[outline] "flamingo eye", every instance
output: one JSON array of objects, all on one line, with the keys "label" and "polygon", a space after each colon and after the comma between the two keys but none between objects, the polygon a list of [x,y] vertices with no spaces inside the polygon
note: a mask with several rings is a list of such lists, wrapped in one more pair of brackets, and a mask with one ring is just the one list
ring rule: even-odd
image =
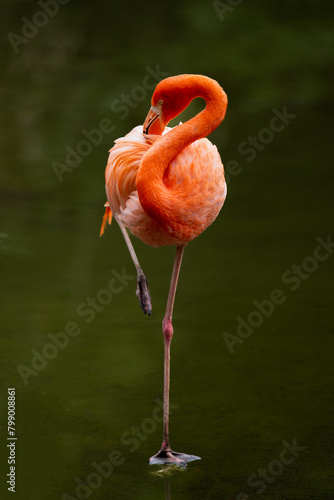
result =
[{"label": "flamingo eye", "polygon": [[163,101],[164,100],[160,99],[157,104],[158,106],[162,106],[163,105]]}]

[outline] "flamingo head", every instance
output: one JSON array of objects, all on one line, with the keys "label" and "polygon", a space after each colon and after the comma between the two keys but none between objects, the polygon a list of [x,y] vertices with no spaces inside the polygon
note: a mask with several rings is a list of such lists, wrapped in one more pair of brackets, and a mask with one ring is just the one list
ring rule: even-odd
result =
[{"label": "flamingo head", "polygon": [[196,96],[193,90],[192,80],[190,77],[194,75],[178,75],[180,76],[170,77],[163,80],[158,84],[153,94],[150,109],[143,126],[143,134],[154,134],[161,135],[170,121],[181,113],[190,103]]}]

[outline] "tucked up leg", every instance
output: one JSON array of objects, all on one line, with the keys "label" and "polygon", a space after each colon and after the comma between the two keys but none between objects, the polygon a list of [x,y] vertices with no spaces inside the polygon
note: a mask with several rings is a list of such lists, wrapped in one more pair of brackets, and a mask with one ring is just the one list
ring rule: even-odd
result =
[{"label": "tucked up leg", "polygon": [[140,307],[145,314],[151,315],[152,309],[150,292],[148,287],[148,283],[146,278],[140,265],[136,254],[129,236],[125,227],[116,213],[114,217],[118,224],[120,228],[133,261],[137,271],[137,287],[136,294],[139,300]]}]

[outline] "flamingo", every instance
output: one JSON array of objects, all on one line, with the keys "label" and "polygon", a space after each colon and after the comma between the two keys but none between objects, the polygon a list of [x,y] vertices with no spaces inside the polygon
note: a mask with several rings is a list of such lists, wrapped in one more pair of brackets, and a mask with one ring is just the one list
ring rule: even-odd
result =
[{"label": "flamingo", "polygon": [[[226,197],[226,187],[223,165],[217,149],[206,137],[221,123],[225,116],[227,105],[227,95],[215,80],[201,75],[185,74],[166,78],[157,84],[153,94],[150,109],[143,126],[138,126],[125,136],[116,140],[110,152],[105,173],[107,201],[101,229],[101,235],[113,216],[120,228],[137,271],[137,295],[141,309],[150,316],[152,311],[151,298],[146,277],[141,267],[126,228],[134,235],[150,246],[176,245],[176,253],[162,328],[164,343],[163,438],[161,450],[149,459],[150,464],[183,464],[201,458],[171,450],[169,434],[170,346],[173,334],[172,315],[178,279],[185,246],[199,235],[215,220],[223,205]],[[188,121],[173,128],[167,127],[168,123],[182,112],[195,97],[205,98],[206,106],[202,111]]]}]

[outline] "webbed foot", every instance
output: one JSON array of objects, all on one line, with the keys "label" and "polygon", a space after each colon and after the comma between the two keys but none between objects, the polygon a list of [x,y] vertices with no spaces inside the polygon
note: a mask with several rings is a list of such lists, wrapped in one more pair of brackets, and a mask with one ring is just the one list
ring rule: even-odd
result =
[{"label": "webbed foot", "polygon": [[152,311],[151,297],[150,292],[148,287],[148,283],[146,278],[145,275],[141,273],[137,275],[137,285],[136,296],[138,297],[140,306],[145,315],[146,314],[151,315]]}]

